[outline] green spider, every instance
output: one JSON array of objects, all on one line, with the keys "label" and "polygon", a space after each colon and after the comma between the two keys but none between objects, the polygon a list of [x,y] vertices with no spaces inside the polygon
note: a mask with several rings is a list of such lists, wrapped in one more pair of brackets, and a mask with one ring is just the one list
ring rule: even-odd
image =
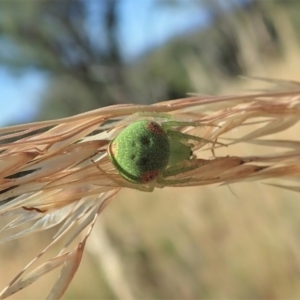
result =
[{"label": "green spider", "polygon": [[[171,129],[180,126],[200,126],[204,125],[197,122],[166,121],[159,124],[154,121],[146,119],[133,122],[117,135],[110,143],[108,147],[108,156],[118,172],[129,184],[120,183],[124,186],[144,191],[152,191],[155,186],[174,185],[180,182],[191,180],[192,179],[167,179],[167,177],[176,175],[197,168],[197,166],[185,163],[195,159],[192,149],[193,145],[188,143],[188,140],[202,141],[211,142],[204,139]],[[114,178],[113,181],[118,182]]]}]

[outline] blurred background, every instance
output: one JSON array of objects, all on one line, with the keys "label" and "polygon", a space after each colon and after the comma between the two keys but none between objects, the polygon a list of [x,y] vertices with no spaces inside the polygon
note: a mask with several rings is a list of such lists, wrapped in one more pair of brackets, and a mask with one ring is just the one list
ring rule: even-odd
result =
[{"label": "blurred background", "polygon": [[[1,0],[0,8],[0,125],[5,126],[20,123],[64,117],[108,105],[124,103],[138,103],[147,104],[186,96],[188,92],[207,94],[234,94],[264,87],[262,83],[243,79],[241,75],[300,80],[299,30],[300,26],[300,0],[142,0]],[[231,186],[157,190],[151,194],[130,190],[123,190],[101,216],[90,240],[81,265],[64,299],[300,299],[300,222],[298,214],[300,207],[299,194],[273,189],[259,183],[246,183]],[[50,241],[53,230],[5,244],[0,246],[0,289],[4,287],[14,275]],[[55,272],[11,299],[42,299],[41,293],[48,289],[58,273]],[[240,154],[251,153],[252,148],[237,148]],[[289,131],[288,136],[297,139],[297,131]],[[0,227],[4,226],[4,221],[0,219]]]}]

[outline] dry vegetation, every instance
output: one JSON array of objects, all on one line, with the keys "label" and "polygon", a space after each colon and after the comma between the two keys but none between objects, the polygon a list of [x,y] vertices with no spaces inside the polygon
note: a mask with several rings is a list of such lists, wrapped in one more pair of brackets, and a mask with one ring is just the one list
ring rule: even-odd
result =
[{"label": "dry vegetation", "polygon": [[[276,299],[300,297],[300,239],[299,234],[300,222],[298,214],[300,208],[298,183],[300,170],[299,161],[299,106],[300,95],[298,83],[276,81],[267,97],[229,97],[229,101],[220,101],[223,97],[215,98],[217,103],[203,105],[203,97],[198,98],[197,109],[185,109],[197,103],[183,100],[177,102],[157,104],[156,110],[172,112],[178,104],[178,110],[173,113],[180,118],[195,118],[221,127],[200,127],[192,133],[225,143],[231,143],[232,138],[238,143],[215,149],[216,159],[210,151],[202,151],[208,147],[202,144],[197,149],[198,162],[208,159],[209,169],[202,165],[191,175],[198,178],[193,187],[168,187],[148,193],[130,189],[122,189],[99,218],[87,243],[79,269],[63,299],[223,299],[227,298],[244,299]],[[125,117],[136,111],[154,110],[148,107],[129,106],[105,109],[68,119],[45,123],[38,126],[65,124],[55,128],[58,134],[55,138],[55,130],[47,131],[42,140],[39,134],[39,147],[34,140],[22,140],[19,144],[1,145],[2,149],[17,153],[21,164],[14,164],[14,169],[8,169],[10,175],[20,171],[25,163],[39,164],[46,170],[55,171],[45,177],[42,173],[32,182],[48,197],[27,198],[8,209],[42,217],[41,213],[20,209],[22,205],[52,212],[69,203],[76,203],[83,196],[98,209],[96,196],[103,190],[114,193],[118,188],[91,163],[91,156],[101,148],[105,150],[107,143],[118,131],[112,131],[89,140],[82,138],[97,127],[100,123],[113,116]],[[0,250],[1,258],[0,289],[4,287],[31,259],[47,246],[58,229],[57,227],[2,244]],[[291,47],[284,60],[253,68],[252,73],[262,76],[300,80],[298,73],[300,62],[298,49]],[[9,299],[40,299],[45,296],[59,273],[53,272]],[[250,93],[248,89],[262,89],[266,86],[264,81],[242,80],[228,84],[223,90],[225,94]],[[19,194],[32,191],[33,187],[22,183],[22,177],[11,180],[1,179],[6,188],[18,184],[22,187]],[[63,190],[54,195],[43,186],[54,181],[56,189],[62,183]],[[44,261],[54,256],[63,246],[64,242],[58,241]],[[106,159],[99,156],[103,169],[115,175],[113,168]],[[239,125],[244,122],[248,123],[266,120],[271,127],[265,127],[265,133],[257,130],[268,123],[258,123],[247,126]],[[266,183],[292,185],[296,192],[264,184]],[[57,154],[67,149],[69,162],[64,158],[59,160]],[[72,147],[73,142],[80,140],[88,147]],[[7,224],[9,216],[0,219],[1,227]],[[9,162],[6,152],[1,152],[4,159],[1,165]],[[55,170],[62,162],[67,164],[66,169]],[[218,162],[221,156],[225,163],[220,170]],[[118,123],[107,124],[106,130]],[[257,143],[257,138],[270,141]],[[189,179],[191,173],[180,175]],[[80,127],[76,134],[74,124]],[[223,110],[234,106],[236,110]],[[10,235],[6,232],[2,233],[4,238]],[[258,135],[246,135],[252,131]],[[129,118],[122,126],[133,120]],[[28,126],[18,128],[26,131]],[[78,244],[73,242],[71,250]],[[246,136],[246,141],[238,140]],[[214,163],[219,167],[214,170]],[[249,163],[241,163],[248,159]]]},{"label": "dry vegetation", "polygon": [[[57,267],[62,267],[62,274],[51,293],[50,299],[55,299],[63,293],[78,268],[87,238],[99,213],[118,195],[87,243],[88,252],[99,267],[90,266],[86,276],[81,269],[71,289],[66,294],[65,298],[124,298],[128,299],[151,298],[217,298],[271,298],[296,297],[299,293],[297,286],[300,267],[297,256],[300,245],[297,240],[297,229],[300,224],[297,218],[298,194],[262,185],[261,181],[266,179],[283,178],[280,184],[289,189],[298,191],[297,180],[300,173],[299,156],[299,143],[295,134],[300,112],[299,106],[300,96],[299,83],[278,81],[272,91],[244,96],[215,97],[199,96],[156,104],[151,106],[122,105],[104,108],[69,118],[1,129],[2,138],[1,153],[2,176],[1,211],[5,218],[13,216],[17,219],[2,231],[4,241],[51,228],[52,235],[62,228],[53,240],[60,254],[45,264],[35,263],[36,269],[24,277],[17,278],[3,294],[3,298],[30,284],[37,278]],[[164,112],[172,114],[175,119],[199,121],[210,125],[197,127],[183,126],[179,130],[211,140],[226,143],[227,147],[200,141],[194,147],[194,154],[198,157],[189,164],[198,167],[174,177],[179,180],[175,187],[148,193],[132,190],[122,190],[122,181],[105,155],[108,141],[127,125],[136,119],[131,115],[139,111]],[[35,238],[29,237],[24,245],[20,243],[22,251],[6,257],[6,262],[14,261],[16,256],[33,257],[32,245]],[[26,291],[29,298],[40,297],[41,284]],[[79,233],[87,230],[81,243],[75,242]],[[38,238],[39,244],[47,245],[47,235]],[[48,259],[56,255],[55,249],[50,250],[46,247]],[[23,225],[28,220],[37,224],[32,227]],[[98,170],[92,160],[101,166],[103,173]],[[18,229],[12,233],[10,226]],[[273,136],[279,131],[282,136]],[[61,236],[65,234],[65,238],[62,243]],[[104,273],[98,277],[102,268]]]}]

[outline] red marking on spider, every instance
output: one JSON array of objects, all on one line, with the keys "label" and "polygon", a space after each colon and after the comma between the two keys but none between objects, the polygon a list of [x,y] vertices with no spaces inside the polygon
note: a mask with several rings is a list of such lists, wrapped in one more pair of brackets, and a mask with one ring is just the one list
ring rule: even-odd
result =
[{"label": "red marking on spider", "polygon": [[146,126],[147,130],[148,130],[156,134],[160,135],[164,134],[164,131],[161,126],[154,122],[149,122]]},{"label": "red marking on spider", "polygon": [[159,170],[154,170],[146,172],[140,177],[142,178],[140,178],[143,183],[145,183],[153,181],[159,174]]}]

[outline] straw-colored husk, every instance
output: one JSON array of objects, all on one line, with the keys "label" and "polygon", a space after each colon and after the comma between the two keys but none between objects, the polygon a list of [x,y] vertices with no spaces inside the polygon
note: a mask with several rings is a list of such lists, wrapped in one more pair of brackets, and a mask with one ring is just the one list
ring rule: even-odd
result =
[{"label": "straw-colored husk", "polygon": [[[271,135],[288,129],[295,125],[300,120],[300,84],[293,82],[279,82],[279,89],[256,94],[220,97],[197,96],[150,105],[118,105],[103,108],[67,118],[8,127],[0,130],[0,160],[1,164],[0,191],[0,214],[13,216],[12,220],[2,231],[1,243],[32,233],[60,225],[58,230],[51,243],[31,262],[16,277],[1,293],[0,300],[5,298],[24,288],[55,268],[62,267],[60,276],[47,299],[58,299],[64,294],[79,265],[86,241],[99,214],[124,186],[147,190],[147,186],[136,185],[126,182],[117,172],[106,155],[108,142],[129,124],[141,118],[149,118],[163,123],[167,112],[174,120],[199,122],[199,126],[178,126],[176,130],[203,138],[203,141],[194,142],[193,153],[196,158],[186,162],[185,166],[190,170],[166,178],[164,184],[157,184],[156,188],[184,186],[195,186],[280,178],[286,181],[275,185],[300,192],[299,186],[295,182],[300,174],[300,144],[299,140],[272,139]],[[64,245],[59,254],[45,263],[39,265],[30,272],[28,271],[49,248],[61,238],[65,239]],[[244,153],[230,154],[231,146],[246,143],[257,146],[258,152],[250,154]],[[74,249],[66,250],[84,229],[86,231],[83,238]],[[287,184],[286,180],[290,180],[292,184]],[[24,229],[24,223],[29,226]]]}]

